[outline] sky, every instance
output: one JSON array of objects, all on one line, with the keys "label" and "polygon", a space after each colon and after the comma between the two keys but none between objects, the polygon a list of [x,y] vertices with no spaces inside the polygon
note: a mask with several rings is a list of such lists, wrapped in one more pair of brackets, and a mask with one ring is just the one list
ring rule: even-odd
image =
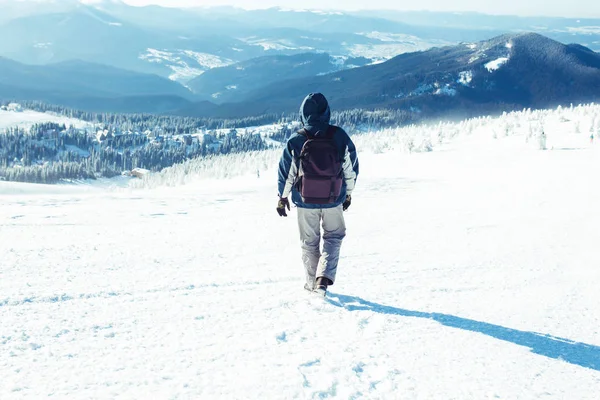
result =
[{"label": "sky", "polygon": [[229,5],[252,9],[273,7],[277,6],[287,8],[330,9],[348,10],[373,9],[420,10],[441,11],[454,11],[459,12],[472,11],[492,14],[553,16],[576,17],[600,17],[600,6],[597,0],[573,0],[569,1],[543,0],[513,0],[493,1],[471,0],[454,0],[450,2],[443,0],[429,0],[409,1],[387,0],[304,0],[300,1],[296,0],[125,0],[126,3],[133,5],[159,4],[164,6],[179,7],[202,6]]}]

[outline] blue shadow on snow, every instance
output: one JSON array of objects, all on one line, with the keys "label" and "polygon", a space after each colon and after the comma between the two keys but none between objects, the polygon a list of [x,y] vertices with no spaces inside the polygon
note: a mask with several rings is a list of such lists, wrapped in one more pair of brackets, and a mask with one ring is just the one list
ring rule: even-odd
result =
[{"label": "blue shadow on snow", "polygon": [[434,320],[446,326],[479,333],[501,340],[530,348],[533,353],[555,359],[559,359],[572,364],[595,370],[600,372],[600,347],[540,333],[512,329],[492,324],[440,313],[428,313],[403,309],[370,302],[359,297],[340,295],[331,293],[327,301],[334,306],[341,307],[350,311],[370,311],[381,314],[394,315],[429,319]]}]

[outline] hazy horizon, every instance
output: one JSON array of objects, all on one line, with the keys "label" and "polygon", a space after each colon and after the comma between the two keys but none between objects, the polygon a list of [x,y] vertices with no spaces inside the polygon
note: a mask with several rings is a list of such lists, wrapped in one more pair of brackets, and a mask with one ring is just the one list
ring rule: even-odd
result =
[{"label": "hazy horizon", "polygon": [[[363,0],[331,0],[326,3],[316,0],[305,0],[300,7],[297,2],[277,0],[201,0],[124,0],[128,5],[141,6],[153,4],[168,7],[201,7],[232,6],[247,9],[262,9],[276,7],[295,9],[312,9],[349,11],[372,10],[425,11],[439,12],[478,13],[497,15],[536,16],[580,18],[600,18],[600,7],[595,6],[595,2],[588,0],[582,0],[550,4],[543,0],[532,0],[528,2],[513,0],[492,3],[473,0],[459,0],[449,3],[439,0],[424,0],[417,3],[403,3],[399,5],[395,0],[370,0],[367,5]],[[96,2],[96,0],[89,0],[85,2]]]}]

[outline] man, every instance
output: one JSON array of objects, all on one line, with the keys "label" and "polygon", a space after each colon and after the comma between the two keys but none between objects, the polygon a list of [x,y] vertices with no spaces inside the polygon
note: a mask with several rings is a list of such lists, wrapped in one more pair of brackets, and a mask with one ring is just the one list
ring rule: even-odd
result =
[{"label": "man", "polygon": [[[287,217],[286,210],[291,210],[288,196],[292,193],[292,201],[297,207],[302,253],[302,259],[306,273],[305,289],[325,296],[327,287],[334,284],[336,275],[341,243],[346,234],[346,228],[343,214],[351,205],[351,196],[359,171],[359,166],[355,146],[345,131],[338,127],[330,125],[330,109],[326,98],[320,93],[311,93],[304,100],[300,108],[300,113],[303,129],[290,137],[280,161],[279,168],[278,191],[279,199],[277,210],[280,216]],[[320,248],[321,224],[323,229],[323,252]]]}]

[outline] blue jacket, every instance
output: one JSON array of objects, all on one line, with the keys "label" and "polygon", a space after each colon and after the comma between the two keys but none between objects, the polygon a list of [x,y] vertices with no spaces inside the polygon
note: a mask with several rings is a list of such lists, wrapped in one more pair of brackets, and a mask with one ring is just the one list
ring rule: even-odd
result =
[{"label": "blue jacket", "polygon": [[[284,150],[279,165],[278,193],[280,197],[287,197],[292,193],[292,203],[301,208],[331,208],[336,207],[343,203],[347,195],[352,194],[359,171],[359,165],[355,146],[349,136],[342,128],[337,127],[333,138],[340,155],[340,159],[344,160],[343,167],[344,179],[341,193],[336,202],[331,204],[307,204],[303,202],[302,198],[295,187],[296,180],[298,176],[300,161],[299,156],[303,146],[307,139],[305,135],[295,133],[290,137]],[[324,96],[319,93],[311,93],[304,100],[300,108],[301,119],[304,127],[310,134],[316,136],[325,135],[329,127],[330,115],[330,108]]]}]

